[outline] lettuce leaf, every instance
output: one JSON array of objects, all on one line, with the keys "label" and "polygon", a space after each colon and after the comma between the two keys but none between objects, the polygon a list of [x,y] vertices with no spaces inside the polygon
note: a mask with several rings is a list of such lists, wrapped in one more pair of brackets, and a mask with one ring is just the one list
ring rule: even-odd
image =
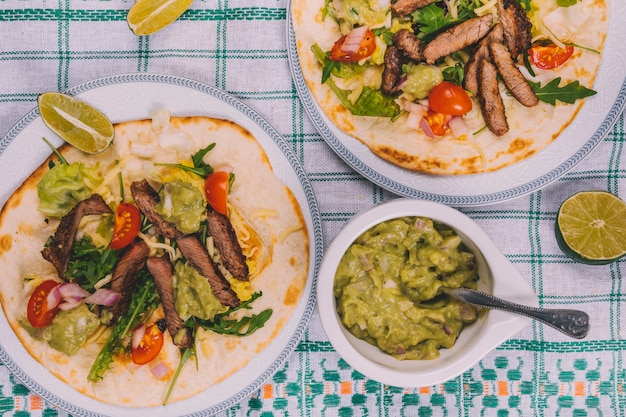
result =
[{"label": "lettuce leaf", "polygon": [[103,178],[100,174],[99,163],[92,167],[88,167],[80,162],[75,162],[71,164],[61,163],[57,164],[45,174],[37,185],[37,189],[40,202],[38,207],[39,211],[48,216],[53,217],[61,217],[71,210],[77,203],[91,196],[93,191],[91,187],[97,187],[103,182]]}]

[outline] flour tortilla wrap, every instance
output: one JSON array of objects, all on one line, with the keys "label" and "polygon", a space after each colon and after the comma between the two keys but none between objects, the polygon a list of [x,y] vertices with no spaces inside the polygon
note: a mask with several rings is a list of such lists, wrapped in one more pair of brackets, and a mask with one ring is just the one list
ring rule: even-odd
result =
[{"label": "flour tortilla wrap", "polygon": [[[323,51],[329,51],[342,34],[334,20],[329,15],[322,21],[322,9],[325,5],[324,0],[293,0],[291,9],[298,57],[304,79],[316,102],[328,118],[342,131],[365,144],[372,152],[385,160],[404,168],[434,174],[468,174],[495,171],[536,154],[557,138],[575,117],[585,101],[580,99],[573,104],[557,102],[556,106],[541,102],[536,106],[527,109],[506,92],[502,84],[501,89],[510,130],[505,136],[497,137],[487,129],[476,98],[472,110],[464,118],[468,127],[468,138],[461,141],[448,132],[447,136],[431,138],[425,135],[421,129],[406,127],[406,113],[393,123],[389,118],[353,115],[341,102],[326,84],[321,84],[322,66],[311,51],[311,46],[317,43]],[[574,54],[563,66],[551,71],[543,71],[536,80],[543,86],[553,78],[562,77],[561,86],[577,79],[581,85],[591,89],[602,57],[599,53],[576,48]],[[576,36],[576,44],[598,51],[602,51],[607,29],[607,7],[604,0],[596,0],[591,7],[592,13]],[[539,7],[539,17],[545,16],[557,7],[553,0],[533,0],[533,4]]]},{"label": "flour tortilla wrap", "polygon": [[[99,162],[104,175],[115,170],[116,161],[120,161],[122,175],[128,195],[130,182],[152,176],[159,169],[153,162],[180,163],[180,148],[173,150],[167,143],[189,144],[188,159],[194,153],[214,142],[216,147],[206,155],[204,161],[216,168],[227,166],[232,167],[236,177],[229,199],[230,207],[239,217],[238,223],[247,222],[243,227],[254,234],[252,241],[259,246],[253,257],[258,266],[251,274],[252,291],[264,293],[251,304],[254,309],[236,312],[249,315],[271,308],[274,312],[263,328],[247,337],[227,336],[199,329],[196,338],[198,371],[194,359],[188,361],[176,383],[169,403],[190,397],[223,380],[244,366],[276,337],[294,310],[303,292],[308,272],[308,235],[301,209],[290,190],[275,177],[267,156],[257,141],[247,130],[232,122],[203,117],[171,118],[169,126],[154,126],[151,120],[134,121],[117,124],[114,145],[98,156],[88,156],[66,145],[60,149],[68,162],[83,161],[87,166]],[[52,373],[79,392],[104,402],[130,407],[161,406],[180,356],[167,331],[164,348],[152,364],[163,361],[171,371],[160,380],[150,372],[151,364],[140,366],[133,364],[129,357],[118,357],[99,383],[88,382],[87,375],[106,337],[106,333],[82,348],[73,357],[57,352],[46,343],[33,339],[19,323],[26,318],[26,303],[33,288],[24,278],[36,276],[48,278],[56,277],[55,269],[41,255],[44,244],[57,227],[58,219],[48,219],[38,211],[37,182],[49,170],[47,160],[19,188],[8,200],[0,213],[0,268],[3,272],[0,300],[9,323],[30,354]],[[117,174],[109,182],[111,194],[117,194]]]}]

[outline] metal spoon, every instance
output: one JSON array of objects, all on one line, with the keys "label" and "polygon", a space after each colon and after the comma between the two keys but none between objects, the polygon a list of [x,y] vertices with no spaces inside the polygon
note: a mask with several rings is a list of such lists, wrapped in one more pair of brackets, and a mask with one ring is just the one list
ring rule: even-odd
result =
[{"label": "metal spoon", "polygon": [[529,317],[542,322],[576,339],[582,339],[587,335],[589,328],[589,318],[588,314],[580,310],[566,309],[549,309],[526,306],[504,300],[483,292],[462,288],[455,289],[445,288],[442,291],[464,302],[478,306],[501,310]]}]

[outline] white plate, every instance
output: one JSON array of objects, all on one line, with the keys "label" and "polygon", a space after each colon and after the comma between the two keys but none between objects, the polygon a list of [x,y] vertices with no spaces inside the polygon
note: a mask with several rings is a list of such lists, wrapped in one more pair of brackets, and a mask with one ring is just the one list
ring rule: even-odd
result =
[{"label": "white plate", "polygon": [[479,274],[478,289],[506,300],[533,307],[538,306],[538,299],[532,288],[477,224],[464,214],[450,207],[431,201],[400,198],[381,204],[358,215],[351,219],[329,246],[323,259],[318,276],[317,289],[318,307],[322,326],[335,350],[355,369],[369,378],[391,385],[405,387],[419,387],[430,386],[450,380],[474,365],[492,350],[518,332],[530,322],[529,318],[497,310],[483,310],[476,322],[462,330],[454,346],[449,349],[441,349],[439,358],[431,360],[413,360],[399,361],[372,345],[353,336],[341,323],[337,311],[333,288],[335,273],[342,256],[356,238],[378,223],[405,216],[422,216],[445,223],[454,229],[475,256]]},{"label": "white plate", "polygon": [[559,178],[585,158],[609,131],[623,110],[626,100],[626,48],[622,45],[626,35],[626,9],[619,0],[606,0],[609,4],[609,26],[600,67],[593,88],[599,93],[588,99],[575,119],[558,139],[532,157],[492,173],[454,176],[443,176],[418,173],[396,166],[376,156],[362,143],[338,129],[326,116],[316,103],[304,80],[298,58],[290,3],[287,16],[288,56],[297,91],[302,102],[313,123],[329,146],[350,166],[372,182],[401,196],[427,199],[455,206],[476,206],[515,198],[539,189]]},{"label": "white plate", "polygon": [[[231,120],[249,130],[265,150],[277,177],[290,188],[302,208],[310,238],[310,263],[306,285],[300,301],[292,316],[277,337],[259,354],[251,358],[248,364],[228,378],[192,398],[161,407],[145,408],[131,408],[107,404],[81,394],[55,377],[30,356],[13,332],[4,315],[0,313],[0,360],[27,386],[45,400],[77,416],[145,416],[154,417],[198,415],[210,415],[226,409],[249,396],[278,370],[297,346],[307,326],[315,306],[315,279],[323,251],[321,220],[312,189],[304,171],[285,141],[266,121],[244,104],[221,90],[195,81],[169,76],[145,74],[129,74],[98,79],[72,88],[66,92],[86,101],[102,111],[114,122],[149,118],[154,111],[165,107],[175,116],[203,115]],[[61,143],[43,124],[37,109],[33,109],[0,141],[0,204],[3,205],[11,194],[31,172],[43,162],[51,151],[41,139],[43,135],[57,145]]]}]

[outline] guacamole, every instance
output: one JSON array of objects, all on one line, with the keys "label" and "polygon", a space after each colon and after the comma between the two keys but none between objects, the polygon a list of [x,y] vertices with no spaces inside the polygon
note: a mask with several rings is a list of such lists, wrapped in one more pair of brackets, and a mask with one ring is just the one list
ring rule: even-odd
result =
[{"label": "guacamole", "polygon": [[459,236],[450,227],[423,217],[403,217],[378,224],[362,234],[348,249],[341,259],[335,276],[334,289],[338,312],[344,325],[355,336],[376,346],[398,359],[433,359],[439,357],[439,349],[452,347],[463,327],[477,319],[476,308],[439,292],[441,288],[476,288],[478,276],[474,255],[465,248]]}]

